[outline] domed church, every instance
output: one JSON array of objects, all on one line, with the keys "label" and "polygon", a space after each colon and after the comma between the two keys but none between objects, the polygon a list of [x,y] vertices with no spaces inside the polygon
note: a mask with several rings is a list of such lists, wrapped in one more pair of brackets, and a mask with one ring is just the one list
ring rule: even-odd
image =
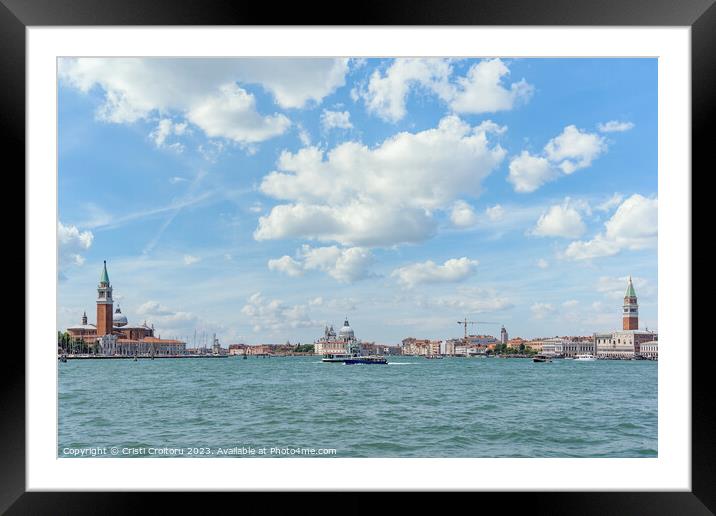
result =
[{"label": "domed church", "polygon": [[67,332],[74,338],[81,339],[87,343],[98,343],[98,353],[105,355],[162,355],[185,354],[186,342],[170,339],[163,339],[155,337],[154,325],[148,326],[146,320],[140,325],[131,325],[119,306],[113,311],[112,287],[110,283],[105,260],[98,287],[98,296],[96,301],[97,311],[97,324],[88,324],[86,312],[83,313],[80,325],[67,328]]},{"label": "domed church", "polygon": [[336,333],[332,325],[330,327],[326,326],[324,330],[324,336],[314,342],[314,353],[319,355],[328,354],[348,354],[359,351],[361,342],[355,338],[354,331],[350,325],[347,318],[347,316],[341,329]]}]

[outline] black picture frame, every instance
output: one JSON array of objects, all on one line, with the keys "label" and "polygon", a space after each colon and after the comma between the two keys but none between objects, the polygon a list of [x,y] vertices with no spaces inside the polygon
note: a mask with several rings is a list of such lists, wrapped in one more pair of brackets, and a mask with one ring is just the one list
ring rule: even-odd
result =
[{"label": "black picture frame", "polygon": [[[551,0],[547,1],[511,0],[477,2],[468,0],[401,0],[388,3],[373,0],[324,8],[320,4],[288,3],[279,8],[266,4],[235,1],[167,0],[0,0],[0,72],[2,79],[0,131],[3,156],[12,158],[17,171],[25,168],[25,30],[27,26],[188,25],[420,25],[681,26],[691,26],[692,48],[692,169],[705,165],[712,142],[716,83],[716,7],[713,0]],[[692,351],[692,490],[688,492],[595,492],[471,493],[483,508],[497,500],[502,510],[523,507],[532,514],[712,514],[716,509],[716,463],[713,401],[711,395],[711,360],[699,360],[696,350]],[[207,508],[206,503],[179,493],[145,494],[133,493],[25,492],[25,355],[13,355],[12,360],[4,360],[0,396],[0,511],[10,514],[75,514],[84,513],[123,514],[146,509],[146,497],[159,498],[163,510]],[[264,504],[253,499],[245,500],[237,508],[257,512]],[[349,510],[370,510],[371,503],[348,503]],[[410,500],[427,509],[425,497],[413,495]],[[10,262],[19,270],[20,254],[16,250]],[[450,503],[465,502],[464,497],[451,498]],[[682,345],[692,345],[690,332]],[[441,512],[449,508],[445,499],[440,506]],[[217,494],[210,494],[215,504]]]}]

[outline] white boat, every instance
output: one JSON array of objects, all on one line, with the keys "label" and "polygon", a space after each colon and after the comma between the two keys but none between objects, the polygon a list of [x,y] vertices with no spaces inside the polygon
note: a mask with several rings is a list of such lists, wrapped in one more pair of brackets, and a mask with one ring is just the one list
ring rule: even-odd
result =
[{"label": "white boat", "polygon": [[595,361],[596,359],[593,354],[588,353],[586,354],[580,354],[576,356],[575,360],[578,361]]}]

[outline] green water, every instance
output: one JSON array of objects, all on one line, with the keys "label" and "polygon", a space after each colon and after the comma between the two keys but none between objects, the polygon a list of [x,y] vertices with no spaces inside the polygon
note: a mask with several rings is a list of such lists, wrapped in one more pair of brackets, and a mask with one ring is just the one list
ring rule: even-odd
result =
[{"label": "green water", "polygon": [[161,449],[183,450],[182,457],[200,455],[240,457],[264,449],[266,456],[289,456],[299,449],[333,449],[336,457],[657,457],[657,363],[648,361],[614,361],[534,363],[527,359],[503,359],[451,358],[430,361],[419,357],[389,357],[389,365],[349,365],[321,363],[319,357],[229,358],[222,359],[74,360],[59,364],[59,419],[58,456],[69,456],[99,448],[107,456],[163,456]]}]

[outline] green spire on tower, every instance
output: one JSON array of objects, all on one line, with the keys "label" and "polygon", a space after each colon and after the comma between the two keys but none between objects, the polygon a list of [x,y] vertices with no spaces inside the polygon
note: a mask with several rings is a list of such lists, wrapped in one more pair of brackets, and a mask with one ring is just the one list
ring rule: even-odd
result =
[{"label": "green spire on tower", "polygon": [[100,283],[103,283],[109,285],[109,279],[106,266],[106,261],[105,259],[103,269],[100,280]]},{"label": "green spire on tower", "polygon": [[625,295],[625,297],[636,297],[636,294],[633,285],[631,276],[629,276],[628,284],[627,289]]}]

